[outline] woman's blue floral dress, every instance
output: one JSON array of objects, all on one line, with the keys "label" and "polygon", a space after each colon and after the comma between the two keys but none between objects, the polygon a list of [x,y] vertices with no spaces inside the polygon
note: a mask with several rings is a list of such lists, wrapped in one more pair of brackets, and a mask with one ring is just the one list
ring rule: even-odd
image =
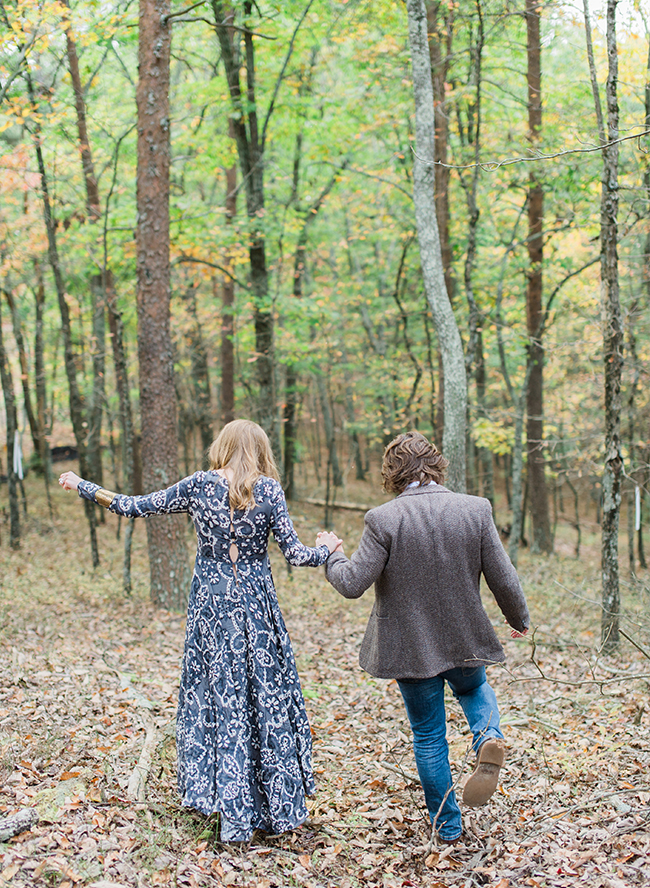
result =
[{"label": "woman's blue floral dress", "polygon": [[[300,543],[290,518],[280,483],[262,475],[254,488],[255,506],[245,511],[235,511],[232,532],[239,554],[235,563],[230,559],[231,521],[227,481],[214,471],[198,472],[167,489],[141,496],[116,495],[109,507],[111,512],[128,517],[188,511],[195,525],[198,547],[189,600],[177,719],[178,784],[183,804],[207,814],[219,811],[222,841],[246,841],[256,828],[275,834],[297,827],[308,816],[304,796],[315,791],[311,762],[311,735],[290,640],[279,608],[268,556],[268,538],[271,530],[287,561],[296,566],[320,566],[328,559],[328,547],[308,548]],[[79,495],[94,501],[99,486],[83,480],[79,485]]]}]

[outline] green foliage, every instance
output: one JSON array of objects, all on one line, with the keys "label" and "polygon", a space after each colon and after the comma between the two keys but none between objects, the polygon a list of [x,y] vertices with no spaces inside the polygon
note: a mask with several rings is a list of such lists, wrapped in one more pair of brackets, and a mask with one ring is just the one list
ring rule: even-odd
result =
[{"label": "green foliage", "polygon": [[[276,317],[277,408],[283,408],[283,368],[289,363],[299,371],[303,421],[318,416],[317,400],[309,391],[314,374],[327,374],[338,427],[361,432],[372,445],[410,424],[431,432],[440,393],[436,339],[422,290],[411,197],[413,114],[405,8],[394,2],[315,0],[298,29],[306,2],[254,4],[250,22],[243,23],[243,2],[233,4],[239,26],[254,30],[256,107],[261,128],[268,117],[264,160],[265,209],[255,223],[265,233],[271,307]],[[33,329],[34,262],[46,273],[46,374],[58,421],[67,417],[56,309],[31,140],[41,126],[66,288],[85,386],[89,391],[90,277],[110,267],[125,325],[132,383],[137,378],[135,287],[137,15],[126,0],[101,5],[84,0],[71,7],[18,0],[4,5],[11,26],[0,37],[0,81],[7,83],[32,35],[27,61],[38,99],[31,105],[21,73],[12,81],[0,111],[1,146],[0,275],[16,296],[25,330]],[[468,238],[467,198],[477,134],[475,58],[480,11],[485,35],[482,63],[477,249],[472,282],[480,315],[486,368],[485,415],[472,415],[473,438],[498,454],[511,447],[514,412],[503,379],[496,333],[502,336],[507,368],[517,392],[524,379],[527,344],[525,309],[527,162],[498,164],[527,155],[525,23],[503,0],[453,5],[452,43],[444,106],[449,121],[450,221],[454,310],[468,344],[464,267]],[[173,315],[179,392],[192,392],[190,352],[197,328],[209,352],[217,414],[223,268],[237,279],[235,334],[238,413],[251,414],[255,404],[253,307],[248,277],[250,227],[241,180],[235,218],[225,218],[226,171],[238,158],[229,131],[230,102],[209,3],[173,20],[171,116],[171,214]],[[558,287],[549,315],[545,377],[547,422],[564,435],[548,441],[549,457],[560,451],[578,472],[599,461],[601,379],[597,265],[561,283],[598,254],[600,155],[593,153],[565,153],[539,164],[545,189],[545,299]],[[543,9],[543,154],[579,151],[598,142],[585,58],[583,25],[572,10],[560,5]],[[621,269],[624,300],[649,299],[642,266],[647,226],[647,198],[641,188],[648,160],[635,141],[621,144]],[[92,224],[88,218],[76,126],[76,112],[65,52],[67,27],[77,46],[88,116],[89,139],[99,186],[103,218]],[[621,133],[631,133],[642,123],[646,42],[629,27],[620,31]],[[647,402],[648,342],[647,311],[637,319],[641,410]],[[296,247],[306,228],[301,298],[293,296]],[[599,24],[594,35],[600,82],[607,62]],[[189,312],[184,293],[196,291],[196,316]],[[109,405],[114,402],[114,381],[108,368]],[[447,30],[432,36],[446,47]],[[326,198],[313,210],[334,176]],[[242,31],[234,39],[243,53]]]}]

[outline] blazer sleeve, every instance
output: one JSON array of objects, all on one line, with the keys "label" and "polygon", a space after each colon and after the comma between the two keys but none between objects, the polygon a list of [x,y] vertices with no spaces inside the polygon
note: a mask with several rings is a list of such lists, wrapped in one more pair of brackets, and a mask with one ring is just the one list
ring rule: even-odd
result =
[{"label": "blazer sleeve", "polygon": [[376,520],[370,510],[365,516],[363,534],[357,550],[349,560],[342,552],[333,552],[327,561],[325,571],[327,579],[341,595],[348,599],[360,598],[368,588],[374,584],[381,574],[388,560],[390,549],[389,544],[382,540]]},{"label": "blazer sleeve", "polygon": [[520,632],[530,627],[530,617],[525,597],[517,573],[506,552],[500,538],[493,519],[490,503],[485,501],[486,506],[482,523],[481,555],[482,571],[488,585],[509,625]]}]

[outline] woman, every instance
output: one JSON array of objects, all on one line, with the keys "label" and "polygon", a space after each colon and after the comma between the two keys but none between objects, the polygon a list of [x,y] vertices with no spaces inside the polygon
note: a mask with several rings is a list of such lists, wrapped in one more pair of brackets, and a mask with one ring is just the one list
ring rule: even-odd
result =
[{"label": "woman", "polygon": [[183,804],[208,815],[219,811],[222,841],[248,841],[256,828],[275,834],[298,827],[308,816],[304,796],[315,791],[311,762],[311,736],[290,640],[277,601],[267,550],[270,530],[288,562],[296,566],[322,566],[340,542],[334,534],[323,534],[316,549],[303,546],[293,528],[267,436],[258,424],[238,419],[226,425],[209,449],[210,471],[199,471],[169,488],[144,496],[116,495],[67,471],[60,478],[61,485],[121,516],[134,517],[173,512],[189,512],[199,541],[189,600],[177,719],[178,784]]}]

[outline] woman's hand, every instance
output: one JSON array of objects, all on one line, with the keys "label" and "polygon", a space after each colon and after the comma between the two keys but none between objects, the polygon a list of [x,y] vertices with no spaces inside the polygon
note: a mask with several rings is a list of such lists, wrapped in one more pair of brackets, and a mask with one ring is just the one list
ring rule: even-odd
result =
[{"label": "woman's hand", "polygon": [[316,546],[326,545],[331,553],[335,551],[343,551],[342,546],[342,541],[337,535],[332,532],[324,532],[322,531],[317,534],[316,541]]},{"label": "woman's hand", "polygon": [[78,475],[71,471],[60,474],[59,483],[63,488],[65,490],[77,490],[79,482],[82,480]]}]

